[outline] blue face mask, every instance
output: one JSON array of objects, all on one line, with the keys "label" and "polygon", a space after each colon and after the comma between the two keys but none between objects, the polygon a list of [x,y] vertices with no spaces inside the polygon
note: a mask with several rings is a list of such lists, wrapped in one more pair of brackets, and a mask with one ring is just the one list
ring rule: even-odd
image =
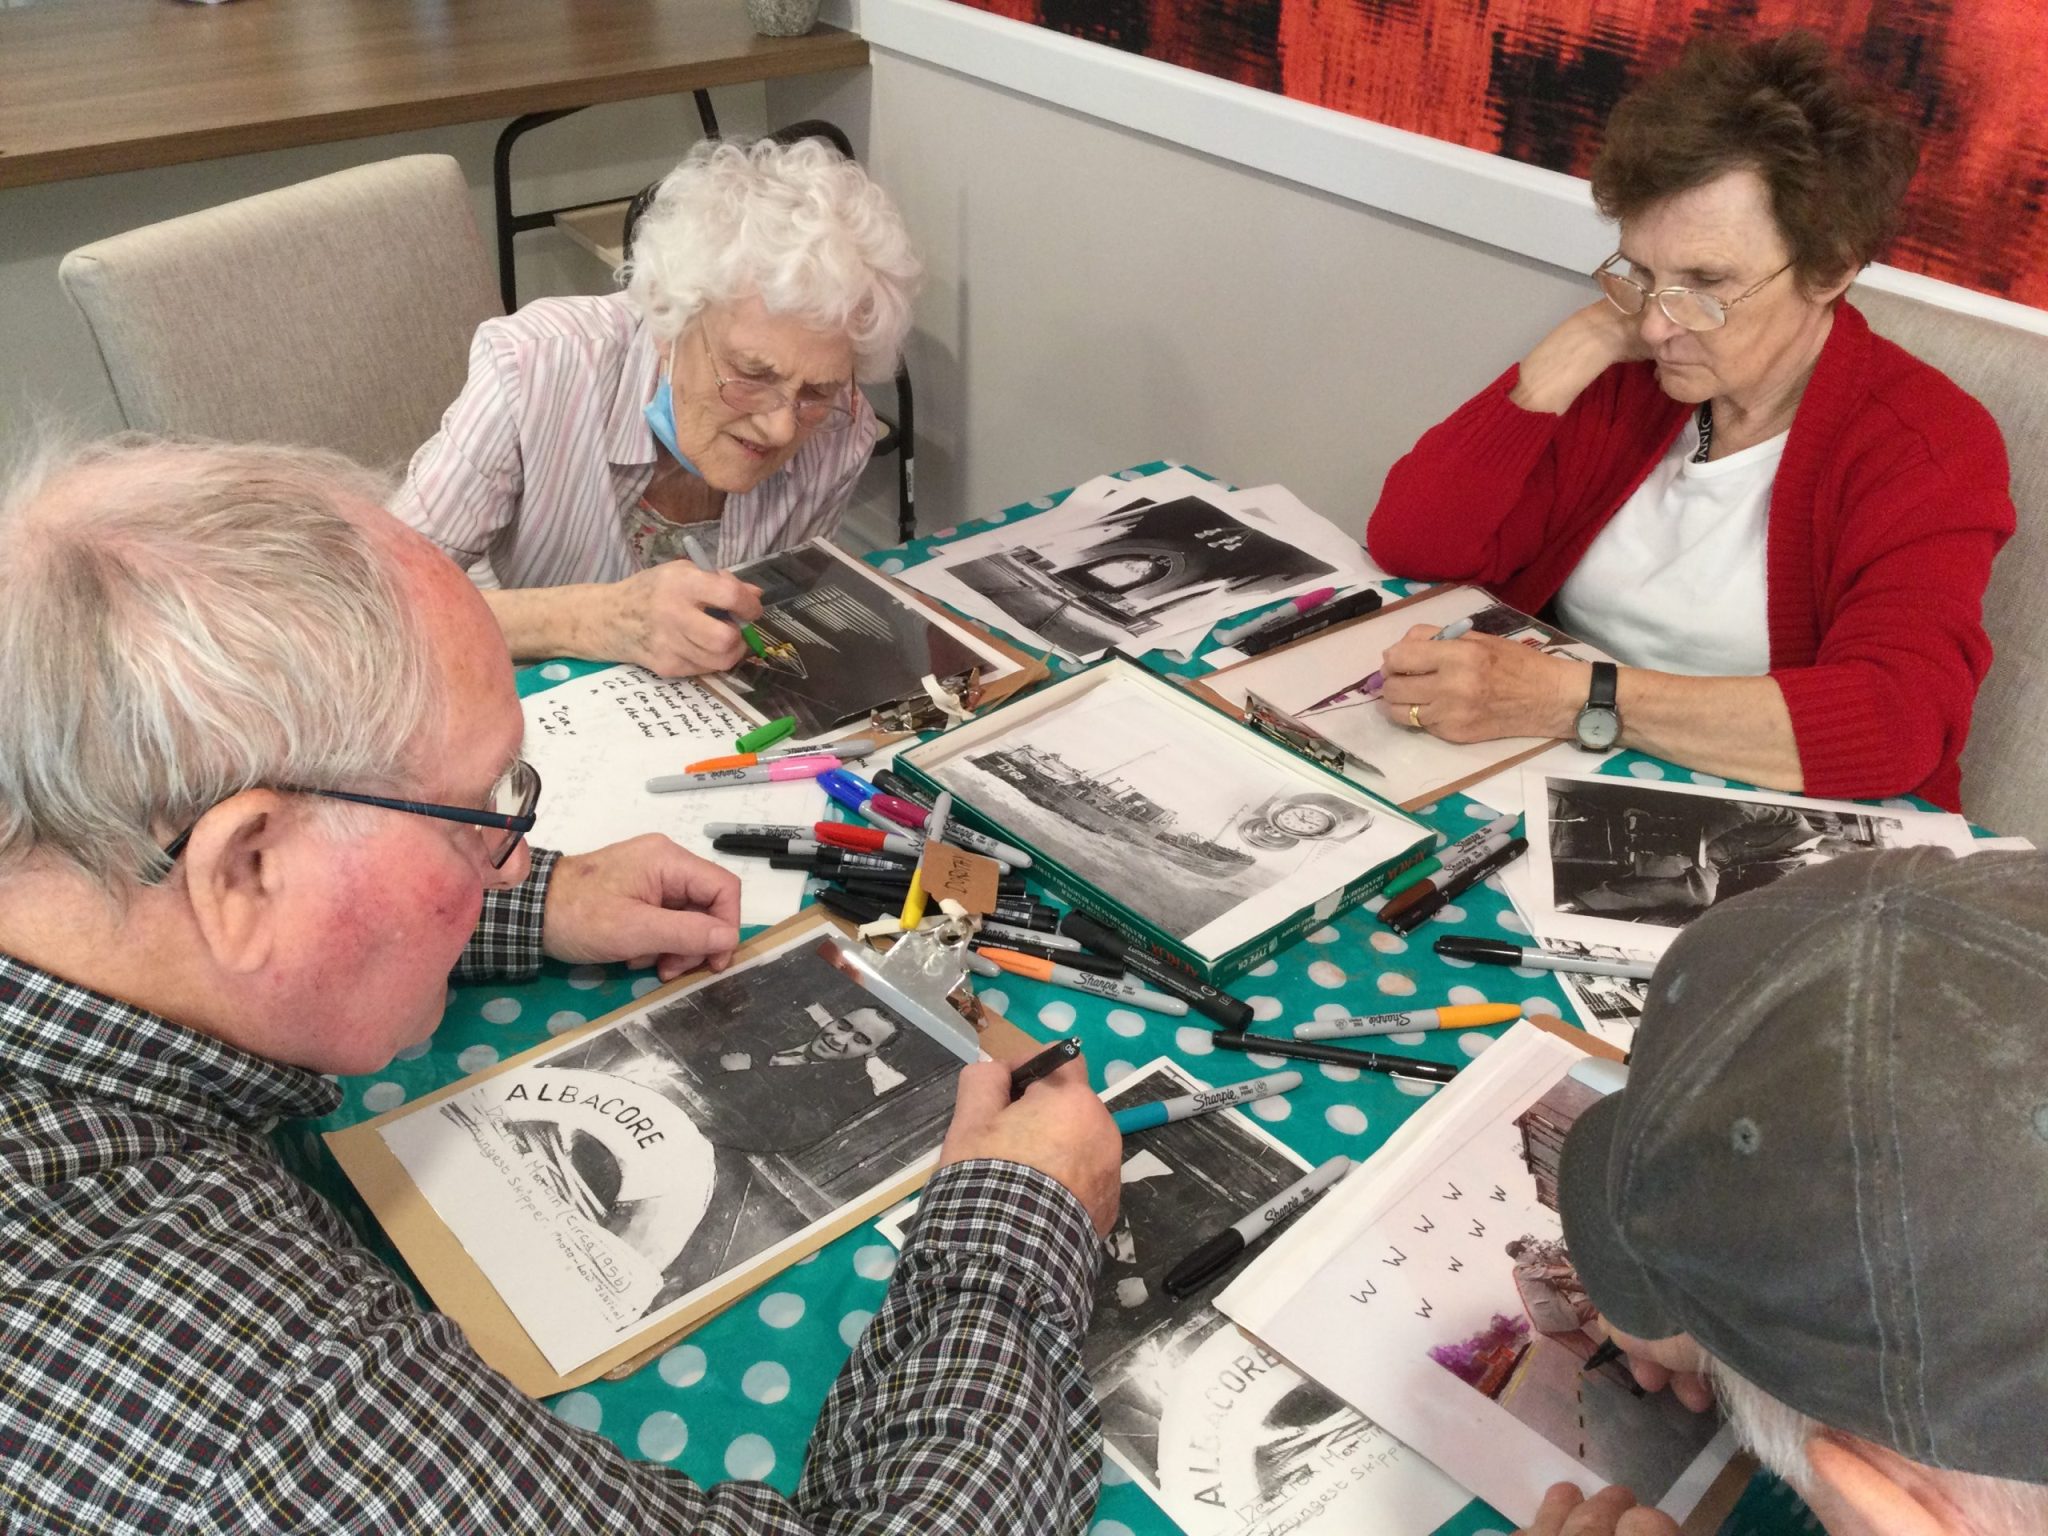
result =
[{"label": "blue face mask", "polygon": [[643,408],[643,414],[650,429],[661,446],[688,472],[700,479],[703,475],[678,446],[671,384],[674,362],[674,346],[672,342],[669,371],[659,379],[653,398]]}]

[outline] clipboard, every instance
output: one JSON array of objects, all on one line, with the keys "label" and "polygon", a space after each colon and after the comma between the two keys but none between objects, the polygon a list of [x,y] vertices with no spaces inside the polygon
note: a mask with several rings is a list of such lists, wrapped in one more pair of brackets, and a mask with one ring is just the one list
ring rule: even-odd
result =
[{"label": "clipboard", "polygon": [[[1473,768],[1407,796],[1396,796],[1395,788],[1345,769],[1364,760],[1319,730],[1314,716],[1303,717],[1299,703],[1290,711],[1271,700],[1265,678],[1279,674],[1289,656],[1298,657],[1313,647],[1340,648],[1364,626],[1374,626],[1397,637],[1404,624],[1403,613],[1453,594],[1472,593],[1479,605],[1512,611],[1472,584],[1448,583],[1416,592],[1394,603],[1182,683],[1195,696],[1294,750],[1343,774],[1351,782],[1381,795],[1404,810],[1417,810],[1556,747],[1558,739],[1512,738],[1527,743],[1492,756],[1485,750],[1494,743],[1472,743]],[[1556,637],[1556,643],[1574,645],[1589,658],[1600,659],[1605,655],[1541,619],[1519,614],[1528,627]],[[1359,671],[1370,666],[1365,647],[1354,664]]]},{"label": "clipboard", "polygon": [[[700,968],[612,1012],[390,1112],[324,1136],[332,1154],[435,1304],[458,1323],[481,1358],[531,1397],[548,1396],[603,1377],[615,1379],[630,1374],[703,1322],[784,1270],[920,1189],[934,1170],[937,1151],[802,1232],[787,1244],[738,1266],[682,1310],[620,1338],[616,1345],[575,1369],[556,1370],[381,1137],[381,1128],[397,1118],[414,1114],[585,1036],[708,977]],[[744,960],[814,933],[852,942],[850,929],[815,906],[759,934],[736,952]],[[985,1008],[974,1029],[981,1049],[998,1061],[1020,1061],[1041,1050],[1041,1043]],[[841,968],[868,973],[861,984],[896,1007],[897,1001],[868,967]],[[897,1009],[930,1034],[922,1004]]]}]

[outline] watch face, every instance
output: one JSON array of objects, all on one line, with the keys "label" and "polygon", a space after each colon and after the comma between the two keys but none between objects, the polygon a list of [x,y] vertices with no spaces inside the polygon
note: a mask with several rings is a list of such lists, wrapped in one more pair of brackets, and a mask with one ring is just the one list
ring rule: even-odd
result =
[{"label": "watch face", "polygon": [[1619,713],[1612,709],[1590,706],[1580,712],[1576,720],[1576,734],[1579,745],[1586,750],[1604,751],[1614,747],[1620,733]]}]

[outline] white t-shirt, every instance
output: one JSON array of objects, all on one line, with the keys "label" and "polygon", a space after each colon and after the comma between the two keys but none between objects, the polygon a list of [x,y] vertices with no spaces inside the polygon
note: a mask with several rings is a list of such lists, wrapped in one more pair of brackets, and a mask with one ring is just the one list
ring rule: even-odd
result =
[{"label": "white t-shirt", "polygon": [[1646,479],[1594,540],[1557,594],[1557,613],[1564,628],[1626,664],[1683,674],[1710,676],[1761,675],[1770,669],[1766,598],[1766,538],[1770,492],[1789,436],[1785,433],[1710,463],[1690,462],[1700,440],[1696,416]]}]

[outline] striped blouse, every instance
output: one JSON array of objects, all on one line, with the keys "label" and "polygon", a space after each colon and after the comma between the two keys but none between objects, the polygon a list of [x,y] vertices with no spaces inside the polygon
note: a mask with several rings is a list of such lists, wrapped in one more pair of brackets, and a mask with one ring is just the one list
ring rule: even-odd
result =
[{"label": "striped blouse", "polygon": [[[638,568],[624,526],[656,470],[657,445],[641,411],[657,383],[658,355],[650,330],[623,295],[542,299],[480,326],[472,343],[468,380],[435,435],[414,455],[392,511],[467,568],[487,557],[498,584],[515,589],[624,579]],[[785,467],[751,490],[726,498],[719,549],[721,563],[729,567],[834,531],[880,434],[872,408],[855,389],[855,419],[844,431],[812,433]]]}]

